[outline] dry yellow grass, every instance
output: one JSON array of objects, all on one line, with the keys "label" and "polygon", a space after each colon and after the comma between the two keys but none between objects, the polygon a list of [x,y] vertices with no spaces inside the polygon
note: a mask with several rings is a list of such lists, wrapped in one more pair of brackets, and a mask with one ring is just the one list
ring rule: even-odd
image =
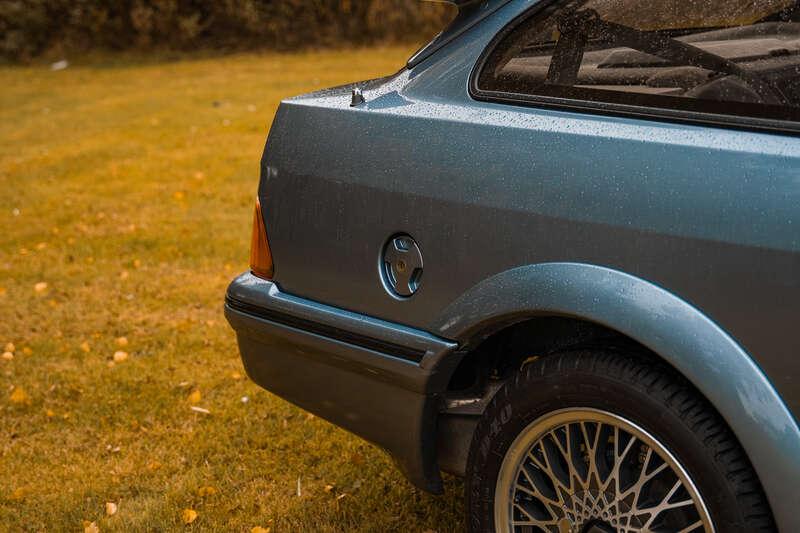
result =
[{"label": "dry yellow grass", "polygon": [[276,531],[389,531],[458,530],[461,526],[461,484],[448,479],[448,495],[438,499],[411,488],[381,451],[261,390],[244,378],[233,335],[221,313],[227,281],[246,268],[249,227],[261,149],[280,98],[327,86],[394,72],[411,50],[389,49],[288,55],[254,55],[148,63],[102,59],[54,73],[44,67],[0,68],[0,353],[0,530],[79,531],[93,521],[101,531],[206,530],[249,531],[256,525]]}]

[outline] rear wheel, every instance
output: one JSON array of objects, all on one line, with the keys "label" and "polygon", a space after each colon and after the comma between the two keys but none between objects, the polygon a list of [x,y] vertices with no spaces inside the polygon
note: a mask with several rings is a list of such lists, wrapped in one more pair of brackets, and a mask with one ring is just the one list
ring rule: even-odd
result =
[{"label": "rear wheel", "polygon": [[739,444],[716,412],[683,378],[659,362],[612,353],[571,352],[542,358],[526,366],[496,394],[475,430],[467,467],[466,499],[470,531],[584,533],[651,531],[721,532],[768,531],[773,527],[768,505],[754,472]]}]

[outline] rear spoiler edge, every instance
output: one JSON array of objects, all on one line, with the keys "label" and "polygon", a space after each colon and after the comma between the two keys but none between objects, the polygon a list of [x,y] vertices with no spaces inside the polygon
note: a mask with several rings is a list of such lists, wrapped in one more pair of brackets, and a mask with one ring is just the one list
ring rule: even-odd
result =
[{"label": "rear spoiler edge", "polygon": [[456,5],[459,11],[453,21],[429,43],[416,52],[407,62],[407,68],[412,69],[434,53],[449,43],[503,6],[507,4],[512,0],[443,0],[446,2]]}]

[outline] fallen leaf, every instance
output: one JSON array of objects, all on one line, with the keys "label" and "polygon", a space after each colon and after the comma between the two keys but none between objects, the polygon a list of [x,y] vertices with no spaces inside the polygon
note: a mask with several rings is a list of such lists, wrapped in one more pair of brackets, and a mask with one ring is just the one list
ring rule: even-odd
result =
[{"label": "fallen leaf", "polygon": [[89,344],[87,341],[83,341],[85,342],[81,343],[80,348],[82,351],[88,353],[91,349]]},{"label": "fallen leaf", "polygon": [[95,523],[97,522],[88,522],[90,523],[84,525],[84,533],[99,533],[100,531],[99,526]]},{"label": "fallen leaf", "polygon": [[4,287],[0,287],[0,296],[4,296],[7,293],[7,289]]},{"label": "fallen leaf", "polygon": [[194,522],[197,518],[198,514],[195,510],[191,509],[184,509],[181,514],[181,518],[184,524],[190,524]]},{"label": "fallen leaf", "polygon": [[50,409],[47,409],[45,413],[48,418],[51,418],[55,416],[55,412]]},{"label": "fallen leaf", "polygon": [[201,393],[199,390],[200,389],[196,389],[190,393],[187,399],[191,404],[196,404],[200,402],[202,398]]},{"label": "fallen leaf", "polygon": [[201,407],[195,406],[190,406],[190,409],[195,412],[203,414],[210,414],[210,410]]},{"label": "fallen leaf", "polygon": [[49,285],[45,282],[39,282],[34,285],[34,291],[38,293],[42,293],[46,291]]},{"label": "fallen leaf", "polygon": [[148,470],[154,471],[159,469],[163,466],[160,462],[156,461],[151,461],[147,466]]},{"label": "fallen leaf", "polygon": [[15,387],[9,397],[10,401],[15,404],[21,404],[31,402],[27,394],[22,387]]},{"label": "fallen leaf", "polygon": [[120,272],[119,277],[120,280],[126,280],[129,276],[129,272],[126,270],[124,270]]},{"label": "fallen leaf", "polygon": [[24,355],[30,355],[34,352],[33,351],[30,347],[26,346],[25,346],[22,351]]},{"label": "fallen leaf", "polygon": [[8,351],[4,352],[3,352],[1,357],[5,360],[9,360],[9,361],[14,359],[14,355],[12,352]]},{"label": "fallen leaf", "polygon": [[10,352],[15,352],[15,346],[12,342],[8,342],[4,347],[5,351]]},{"label": "fallen leaf", "polygon": [[350,460],[353,464],[360,465],[364,463],[364,456],[359,453],[356,452],[351,455]]},{"label": "fallen leaf", "polygon": [[122,336],[117,338],[116,339],[115,341],[118,347],[124,347],[128,345],[128,340],[126,337]]},{"label": "fallen leaf", "polygon": [[41,242],[36,245],[36,249],[39,250],[43,250],[47,247],[47,243],[45,242]]},{"label": "fallen leaf", "polygon": [[185,195],[184,194],[182,191],[175,191],[173,195],[174,199],[177,200],[183,200]]},{"label": "fallen leaf", "polygon": [[235,372],[235,371],[230,374],[231,378],[235,380],[239,380],[242,379],[242,375],[238,372]]},{"label": "fallen leaf", "polygon": [[116,503],[112,502],[107,502],[105,505],[105,509],[106,513],[108,516],[112,516],[116,514],[118,510],[118,507]]},{"label": "fallen leaf", "polygon": [[120,363],[126,361],[128,358],[128,353],[124,351],[116,351],[113,356],[113,361],[116,363]]},{"label": "fallen leaf", "polygon": [[26,490],[22,488],[15,488],[17,489],[13,490],[9,498],[14,501],[20,501],[25,498],[26,492]]},{"label": "fallen leaf", "polygon": [[324,488],[325,492],[327,492],[329,493],[335,490],[335,485],[331,484],[326,484]]},{"label": "fallen leaf", "polygon": [[217,493],[217,491],[214,487],[210,486],[205,486],[200,488],[197,492],[198,496],[202,497],[209,496],[213,495]]},{"label": "fallen leaf", "polygon": [[269,528],[265,528],[260,526],[256,526],[251,529],[251,533],[270,533],[271,529]]}]

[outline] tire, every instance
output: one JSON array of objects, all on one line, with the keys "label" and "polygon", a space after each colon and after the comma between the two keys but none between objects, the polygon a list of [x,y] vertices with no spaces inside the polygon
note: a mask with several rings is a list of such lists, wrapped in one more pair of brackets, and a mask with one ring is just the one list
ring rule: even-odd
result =
[{"label": "tire", "polygon": [[[496,393],[475,429],[468,458],[465,487],[468,530],[473,532],[518,531],[588,532],[657,530],[678,531],[690,525],[690,531],[743,532],[775,531],[770,510],[756,474],[740,445],[716,411],[688,382],[669,367],[652,358],[593,351],[576,351],[547,356],[525,366]],[[510,520],[528,521],[530,527],[510,527]],[[652,505],[683,505],[654,512]],[[620,465],[616,478],[613,469],[616,460]]]}]

